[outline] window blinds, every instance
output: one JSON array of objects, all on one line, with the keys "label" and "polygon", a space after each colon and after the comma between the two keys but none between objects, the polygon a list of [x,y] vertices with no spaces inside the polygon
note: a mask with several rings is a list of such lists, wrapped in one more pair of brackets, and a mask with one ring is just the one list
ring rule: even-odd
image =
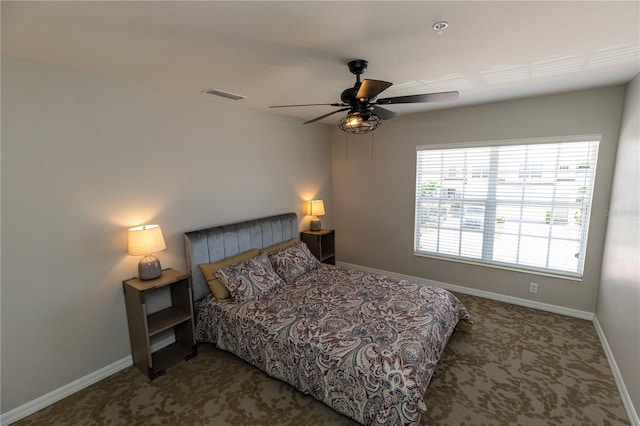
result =
[{"label": "window blinds", "polygon": [[417,147],[415,232],[414,252],[421,254],[578,277],[582,276],[592,195],[596,168],[599,136],[576,137],[430,147],[424,146]]}]

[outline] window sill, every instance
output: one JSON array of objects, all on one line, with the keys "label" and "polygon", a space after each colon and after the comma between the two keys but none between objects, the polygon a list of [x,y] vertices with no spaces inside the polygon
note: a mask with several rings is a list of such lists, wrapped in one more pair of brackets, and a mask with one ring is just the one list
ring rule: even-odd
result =
[{"label": "window sill", "polygon": [[424,253],[414,251],[413,254],[415,256],[466,264],[510,271],[555,278],[579,282],[583,282],[583,277],[576,275],[566,275],[559,273],[555,273],[541,270],[524,268],[520,268],[513,266],[475,261],[468,259],[463,259],[455,257],[451,257]]}]

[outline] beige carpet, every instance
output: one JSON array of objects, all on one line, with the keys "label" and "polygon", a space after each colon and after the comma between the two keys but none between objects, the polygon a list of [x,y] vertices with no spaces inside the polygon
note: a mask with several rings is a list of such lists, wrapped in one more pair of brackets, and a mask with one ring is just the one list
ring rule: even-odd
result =
[{"label": "beige carpet", "polygon": [[[628,425],[628,420],[599,340],[591,322],[465,295],[458,295],[473,316],[475,323],[472,334],[454,333],[426,393],[428,412],[422,416],[421,425]],[[199,356],[172,369],[151,383],[133,366],[16,423],[22,425],[356,425],[356,423],[287,385],[269,377],[232,355],[208,345],[199,345]]]}]

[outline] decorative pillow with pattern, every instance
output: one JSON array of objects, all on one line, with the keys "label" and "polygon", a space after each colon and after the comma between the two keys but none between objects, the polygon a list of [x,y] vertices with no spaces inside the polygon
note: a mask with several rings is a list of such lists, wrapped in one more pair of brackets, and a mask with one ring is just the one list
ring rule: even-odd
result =
[{"label": "decorative pillow with pattern", "polygon": [[257,249],[253,249],[214,263],[198,264],[206,280],[209,287],[215,298],[219,300],[231,297],[227,289],[215,275],[216,271],[222,268],[240,263],[252,257],[257,256],[261,252]]},{"label": "decorative pillow with pattern", "polygon": [[216,276],[228,290],[230,294],[237,302],[241,302],[253,299],[258,299],[273,289],[284,285],[282,279],[275,273],[268,257],[265,253],[244,261],[236,265],[229,266],[220,269],[215,272]]},{"label": "decorative pillow with pattern", "polygon": [[318,268],[322,265],[317,258],[311,253],[305,243],[299,242],[298,244],[270,253],[269,258],[275,271],[285,282],[290,283],[300,276],[308,272]]}]

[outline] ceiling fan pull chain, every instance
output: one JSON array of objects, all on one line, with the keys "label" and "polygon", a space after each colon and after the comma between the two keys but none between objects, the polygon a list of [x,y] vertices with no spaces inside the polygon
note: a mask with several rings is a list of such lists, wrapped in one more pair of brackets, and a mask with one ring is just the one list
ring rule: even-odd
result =
[{"label": "ceiling fan pull chain", "polygon": [[373,133],[369,133],[371,134],[371,159],[373,162],[374,158],[374,135]]},{"label": "ceiling fan pull chain", "polygon": [[345,139],[346,157],[346,162],[348,165],[349,161],[349,157],[348,142],[348,135],[349,134],[345,133]]}]

